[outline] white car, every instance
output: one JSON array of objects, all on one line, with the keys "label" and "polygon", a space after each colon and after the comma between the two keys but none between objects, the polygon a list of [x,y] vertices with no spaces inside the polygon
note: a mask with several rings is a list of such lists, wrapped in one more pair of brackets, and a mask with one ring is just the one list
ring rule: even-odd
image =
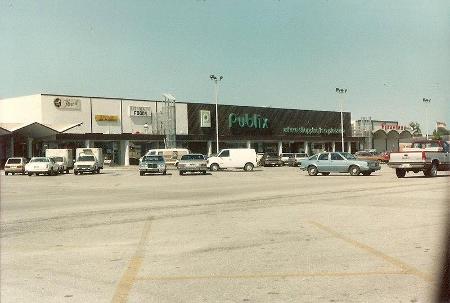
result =
[{"label": "white car", "polygon": [[50,175],[54,175],[58,174],[59,166],[54,160],[48,157],[33,157],[30,161],[30,162],[25,165],[25,173],[29,175],[30,176],[33,174],[37,175],[42,174]]}]

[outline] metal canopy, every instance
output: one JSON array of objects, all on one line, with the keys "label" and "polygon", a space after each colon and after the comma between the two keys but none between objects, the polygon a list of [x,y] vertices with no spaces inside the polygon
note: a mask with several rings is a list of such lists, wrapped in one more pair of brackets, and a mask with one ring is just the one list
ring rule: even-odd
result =
[{"label": "metal canopy", "polygon": [[[0,125],[0,135],[12,134],[16,134],[31,138],[36,139],[52,136],[60,133],[59,131],[43,124],[36,122],[25,124],[10,124],[6,123]],[[2,130],[6,130],[5,134]]]}]

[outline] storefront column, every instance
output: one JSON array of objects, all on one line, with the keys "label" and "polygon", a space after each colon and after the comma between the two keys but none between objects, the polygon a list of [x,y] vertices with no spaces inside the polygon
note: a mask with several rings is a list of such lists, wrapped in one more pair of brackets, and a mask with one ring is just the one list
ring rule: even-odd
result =
[{"label": "storefront column", "polygon": [[251,147],[251,141],[247,141],[246,144],[247,149],[250,149]]},{"label": "storefront column", "polygon": [[304,144],[304,151],[308,156],[309,154],[309,148],[308,141],[305,141]]},{"label": "storefront column", "polygon": [[335,152],[336,150],[336,142],[334,141],[332,141],[332,152]]},{"label": "storefront column", "polygon": [[28,137],[27,140],[27,156],[30,160],[31,159],[33,155],[32,156],[33,152],[32,153],[33,149],[33,138]]},{"label": "storefront column", "polygon": [[85,148],[89,148],[93,147],[92,141],[90,140],[85,140]]},{"label": "storefront column", "polygon": [[353,152],[351,150],[351,143],[349,140],[347,143],[347,152],[349,153]]},{"label": "storefront column", "polygon": [[207,141],[207,155],[210,156],[211,156],[212,152],[212,141]]},{"label": "storefront column", "polygon": [[129,140],[125,140],[124,143],[123,154],[124,152],[124,160],[123,162],[125,166],[129,166],[130,165],[129,158],[130,144]]},{"label": "storefront column", "polygon": [[282,149],[283,145],[282,147],[282,141],[279,141],[278,144],[278,155],[281,155],[283,152],[283,147]]},{"label": "storefront column", "polygon": [[14,138],[11,134],[10,145],[10,157],[14,157]]}]

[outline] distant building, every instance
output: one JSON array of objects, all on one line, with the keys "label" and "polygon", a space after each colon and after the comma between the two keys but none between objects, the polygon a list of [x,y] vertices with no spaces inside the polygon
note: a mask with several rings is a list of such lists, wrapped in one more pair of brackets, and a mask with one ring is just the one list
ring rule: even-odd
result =
[{"label": "distant building", "polygon": [[375,149],[379,152],[386,151],[399,151],[399,142],[407,142],[411,140],[413,131],[409,126],[401,125],[396,121],[373,120],[370,118],[363,117],[359,120],[357,120],[352,123],[353,136],[361,138],[361,144],[360,149]]}]

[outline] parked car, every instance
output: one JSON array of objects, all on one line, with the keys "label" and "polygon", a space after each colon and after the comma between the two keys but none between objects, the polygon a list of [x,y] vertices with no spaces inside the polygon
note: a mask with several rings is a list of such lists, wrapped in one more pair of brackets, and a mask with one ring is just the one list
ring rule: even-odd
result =
[{"label": "parked car", "polygon": [[12,158],[8,158],[6,162],[4,167],[5,173],[5,175],[18,173],[25,174],[25,166],[27,162],[28,162],[26,158],[20,157],[14,157]]},{"label": "parked car", "polygon": [[404,148],[402,152],[391,152],[388,166],[395,169],[398,178],[404,178],[407,172],[411,171],[415,173],[422,171],[426,177],[436,177],[438,171],[450,171],[450,145],[446,141],[434,140],[429,140],[427,141],[418,141],[413,143],[411,147],[407,148]]},{"label": "parked car", "polygon": [[262,159],[261,160],[263,166],[282,166],[283,164],[283,163],[280,156],[276,153],[265,153]]},{"label": "parked car", "polygon": [[222,149],[217,156],[212,156],[208,158],[207,163],[208,168],[213,171],[217,171],[221,169],[227,169],[232,168],[243,169],[246,171],[252,171],[257,164],[256,152],[254,149],[238,148]]},{"label": "parked car", "polygon": [[288,159],[287,165],[292,166],[300,166],[302,161],[308,159],[308,155],[305,153],[294,153],[292,157]]},{"label": "parked car", "polygon": [[188,155],[183,155],[178,163],[177,167],[179,171],[179,174],[182,175],[187,172],[200,172],[204,174],[208,173],[207,172],[207,161],[203,155],[201,154],[186,154]]},{"label": "parked car", "polygon": [[164,176],[166,173],[166,164],[163,156],[157,156],[151,155],[153,156],[146,156],[142,157],[140,162],[139,165],[139,172],[141,176],[145,175],[147,173],[162,173]]},{"label": "parked car", "polygon": [[30,176],[33,174],[37,175],[42,174],[50,175],[54,175],[58,174],[59,165],[51,158],[47,157],[33,157],[25,166],[25,172]]},{"label": "parked car", "polygon": [[65,161],[64,161],[63,157],[48,157],[50,158],[57,164],[58,168],[57,172],[60,174],[65,173],[67,168],[66,165]]},{"label": "parked car", "polygon": [[280,156],[281,160],[283,164],[283,165],[287,165],[290,158],[294,157],[294,153],[281,153]]},{"label": "parked car", "polygon": [[310,176],[316,176],[319,172],[323,175],[328,175],[332,172],[343,173],[349,173],[353,176],[359,175],[360,173],[366,176],[370,175],[371,173],[380,169],[379,161],[359,160],[351,154],[346,152],[324,152],[312,156],[306,160],[302,161],[301,168],[302,170],[306,170]]},{"label": "parked car", "polygon": [[71,168],[72,170],[74,166],[73,155],[73,150],[71,149],[46,149],[45,154],[46,157],[53,157],[55,161],[59,164],[60,168],[63,172],[68,173]]},{"label": "parked car", "polygon": [[190,154],[189,150],[185,148],[170,148],[168,149],[152,149],[147,151],[145,155],[146,156],[152,155],[156,155],[163,156],[165,161],[166,165],[172,165],[177,166],[182,156],[185,155]]}]

